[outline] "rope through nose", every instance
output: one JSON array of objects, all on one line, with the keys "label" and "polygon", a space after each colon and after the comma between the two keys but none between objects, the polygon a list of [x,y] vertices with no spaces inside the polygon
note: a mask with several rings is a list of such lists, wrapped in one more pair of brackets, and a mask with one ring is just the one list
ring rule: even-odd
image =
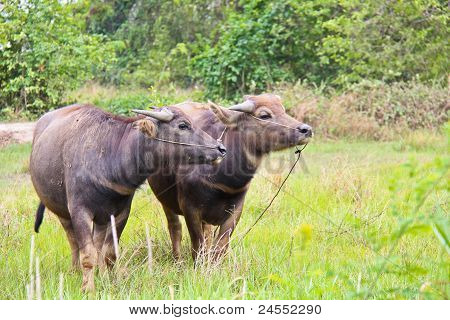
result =
[{"label": "rope through nose", "polygon": [[179,145],[188,146],[200,147],[212,149],[216,149],[219,147],[217,146],[205,145],[189,143],[182,142],[169,140],[157,138],[152,138],[155,140],[167,143],[175,144]]},{"label": "rope through nose", "polygon": [[217,142],[221,143],[222,142],[222,138],[224,134],[227,129],[227,127],[225,127],[220,136],[216,139],[217,141]]},{"label": "rope through nose", "polygon": [[[163,142],[168,143],[186,146],[191,146],[207,148],[213,149],[217,149],[219,147],[217,146],[204,145],[189,143],[181,142],[177,141],[169,140],[158,138],[152,138],[155,140]],[[219,143],[222,143],[222,138],[226,131],[227,127],[225,127],[220,136],[215,140]]]},{"label": "rope through nose", "polygon": [[286,182],[292,173],[294,169],[302,157],[302,151],[306,148],[307,144],[305,144],[300,150],[297,146],[295,153],[298,156],[290,169],[288,173],[280,185],[278,189],[268,204],[260,214],[251,226],[251,227],[248,228],[239,241],[240,243],[255,226],[261,219],[263,216],[269,209],[281,191]]},{"label": "rope through nose", "polygon": [[272,121],[261,119],[250,114],[249,115],[259,121],[266,122],[280,126],[282,126],[292,130],[296,130],[296,131],[299,129],[291,127],[283,124]]}]

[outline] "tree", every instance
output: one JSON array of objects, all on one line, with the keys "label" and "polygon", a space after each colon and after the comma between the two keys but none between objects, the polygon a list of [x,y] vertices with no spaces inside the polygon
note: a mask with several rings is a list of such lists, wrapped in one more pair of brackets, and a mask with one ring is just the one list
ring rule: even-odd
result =
[{"label": "tree", "polygon": [[5,3],[0,13],[0,107],[2,112],[21,111],[30,114],[38,114],[59,104],[65,91],[77,87],[84,81],[104,71],[114,58],[114,47],[118,43],[108,43],[103,36],[85,34],[85,17],[87,8],[86,3],[65,4],[55,0],[41,0],[13,1]]}]

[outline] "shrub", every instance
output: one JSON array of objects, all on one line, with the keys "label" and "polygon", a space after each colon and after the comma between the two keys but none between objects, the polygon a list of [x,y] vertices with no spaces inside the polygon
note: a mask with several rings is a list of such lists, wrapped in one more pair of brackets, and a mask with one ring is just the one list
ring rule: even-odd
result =
[{"label": "shrub", "polygon": [[447,121],[450,108],[450,103],[448,99],[448,90],[438,85],[427,85],[414,81],[406,82],[399,82],[388,84],[381,82],[369,82],[365,81],[351,87],[348,92],[354,96],[354,100],[344,106],[349,109],[361,112],[374,119],[381,125],[405,127],[413,129],[422,128],[426,128],[430,129],[438,127]]},{"label": "shrub", "polygon": [[449,52],[447,3],[435,0],[427,1],[385,1],[373,0],[365,1],[345,0],[341,1],[323,0],[298,1],[288,0],[276,1],[260,0],[243,1],[243,10],[230,11],[226,18],[212,34],[192,62],[196,78],[206,86],[207,94],[212,97],[236,98],[244,93],[268,90],[278,81],[305,79],[316,84],[326,83],[340,90],[365,80],[378,80],[387,83],[411,81],[439,81],[445,83],[450,64]]},{"label": "shrub", "polygon": [[306,84],[300,82],[293,86],[289,85],[281,85],[277,90],[282,95],[290,113],[299,119],[313,125],[317,134],[331,138],[347,136],[355,138],[384,139],[390,139],[396,134],[410,129],[415,130],[422,128],[433,131],[441,127],[448,119],[448,113],[450,109],[447,90],[437,85],[426,85],[415,82],[404,83],[400,82],[389,85],[381,82],[370,82],[366,81],[342,93],[331,92],[325,93],[323,88],[314,89]]},{"label": "shrub", "polygon": [[23,112],[26,116],[37,115],[58,105],[61,101],[65,91],[79,86],[83,81],[103,72],[114,58],[114,48],[118,43],[106,43],[103,36],[84,34],[84,15],[87,8],[84,2],[72,4],[67,4],[54,0],[32,0],[28,1],[9,1],[4,4],[0,15],[0,82],[0,109],[3,114]]},{"label": "shrub", "polygon": [[448,1],[430,0],[400,1],[385,1],[375,0],[363,1],[345,0],[339,2],[339,11],[323,23],[324,32],[320,47],[317,53],[325,65],[334,65],[336,72],[330,80],[334,84],[341,87],[364,80],[380,80],[386,82],[408,81],[415,80],[434,80],[438,79],[445,83],[450,64],[448,34]]},{"label": "shrub", "polygon": [[171,0],[163,1],[159,0],[143,1],[129,0],[121,1],[115,0],[109,1],[91,0],[91,8],[87,17],[88,23],[88,30],[92,33],[101,33],[113,39],[117,39],[125,42],[126,49],[119,52],[118,62],[102,80],[110,81],[116,85],[139,85],[143,87],[160,86],[175,83],[179,86],[186,87],[192,84],[192,79],[189,69],[189,62],[198,43],[198,37],[209,35],[211,29],[218,24],[223,16],[223,10],[228,4],[222,4],[219,0],[213,3],[209,0],[187,0],[183,1]]},{"label": "shrub", "polygon": [[[402,166],[401,170],[393,170],[389,186],[391,196],[390,207],[387,212],[395,219],[387,236],[382,236],[377,232],[369,233],[368,242],[377,253],[388,252],[383,254],[383,261],[374,268],[379,276],[382,272],[388,272],[389,266],[403,253],[395,248],[401,248],[408,237],[416,237],[425,238],[432,235],[436,243],[440,244],[441,250],[436,250],[436,256],[434,267],[444,267],[448,265],[448,258],[450,254],[450,222],[448,218],[447,201],[450,189],[449,181],[450,157],[444,152],[426,164],[412,158]],[[426,281],[420,289],[420,294],[427,298],[432,298],[437,295],[441,298],[448,299],[446,287],[447,274],[437,275],[433,282]],[[423,274],[424,270],[413,260],[401,272],[405,274]],[[450,126],[445,126],[444,130],[448,141],[450,137]],[[443,150],[448,149],[448,143]]]},{"label": "shrub", "polygon": [[290,79],[293,75],[286,66],[287,60],[291,58],[288,53],[298,44],[293,38],[295,33],[300,32],[296,28],[295,8],[290,1],[273,2],[263,1],[249,1],[244,8],[244,12],[231,12],[227,20],[221,25],[212,38],[218,38],[217,43],[208,43],[201,49],[199,54],[193,59],[192,64],[196,76],[206,87],[208,96],[215,98],[236,99],[246,93],[253,92],[260,92],[278,81]]},{"label": "shrub", "polygon": [[117,114],[132,115],[131,109],[147,109],[151,106],[155,106],[159,107],[171,105],[188,100],[200,101],[203,100],[203,92],[200,90],[191,90],[193,89],[184,90],[169,86],[162,90],[152,87],[146,89],[140,88],[122,87],[118,88],[110,86],[104,86],[97,83],[89,83],[79,89],[71,92],[64,99],[64,104],[79,103],[90,103],[106,110]]}]

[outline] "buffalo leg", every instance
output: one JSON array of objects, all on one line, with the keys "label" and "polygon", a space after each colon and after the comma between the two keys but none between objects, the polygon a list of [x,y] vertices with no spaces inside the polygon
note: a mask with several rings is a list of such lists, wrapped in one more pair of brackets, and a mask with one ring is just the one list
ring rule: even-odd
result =
[{"label": "buffalo leg", "polygon": [[72,223],[70,219],[63,218],[58,216],[59,219],[65,231],[71,248],[72,262],[72,267],[75,271],[76,270],[80,269],[80,260],[79,249]]},{"label": "buffalo leg", "polygon": [[[114,242],[111,223],[109,223],[108,226],[105,239],[102,248],[102,256],[104,259],[105,264],[109,267],[113,266],[117,258],[114,249]],[[130,206],[129,206],[115,217],[116,228],[118,240],[119,241],[122,233],[124,229],[129,216],[130,210]]]},{"label": "buffalo leg", "polygon": [[185,214],[185,218],[188,230],[190,235],[192,248],[192,256],[195,263],[199,254],[204,248],[205,242],[203,234],[202,223],[199,215],[195,211],[187,210],[183,210]]},{"label": "buffalo leg", "polygon": [[93,224],[92,217],[85,209],[79,209],[72,213],[72,222],[76,236],[80,254],[80,259],[83,275],[82,291],[94,292],[95,288],[94,277],[95,267],[97,263],[97,251],[95,248],[92,233],[92,228]]},{"label": "buffalo leg", "polygon": [[230,238],[238,222],[242,212],[242,206],[240,206],[239,209],[234,211],[230,216],[224,223],[220,225],[219,232],[217,236],[216,241],[214,248],[214,259],[220,259],[227,250],[230,242]]},{"label": "buffalo leg", "polygon": [[97,251],[98,255],[98,265],[100,269],[100,270],[104,270],[106,267],[106,260],[102,250],[103,248],[103,244],[104,244],[108,228],[108,225],[102,225],[94,223],[94,228],[93,237],[94,245]]},{"label": "buffalo leg", "polygon": [[181,251],[182,231],[182,227],[180,221],[179,216],[167,207],[163,206],[164,211],[166,215],[170,237],[171,238],[173,258],[178,261],[181,257]]},{"label": "buffalo leg", "polygon": [[213,242],[214,235],[213,232],[213,227],[212,225],[205,222],[202,222],[203,235],[205,240],[205,248],[206,250],[210,250],[212,246]]}]

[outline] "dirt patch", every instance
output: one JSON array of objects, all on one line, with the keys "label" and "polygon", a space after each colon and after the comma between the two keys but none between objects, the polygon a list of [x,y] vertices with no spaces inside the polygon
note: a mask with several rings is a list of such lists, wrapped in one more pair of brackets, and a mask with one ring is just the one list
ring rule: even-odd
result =
[{"label": "dirt patch", "polygon": [[0,132],[0,148],[1,148],[11,143],[13,143],[15,142],[13,138],[12,139],[12,134],[9,132]]},{"label": "dirt patch", "polygon": [[34,122],[25,122],[21,123],[0,123],[0,148],[12,143],[26,143],[32,141],[35,124]]}]

